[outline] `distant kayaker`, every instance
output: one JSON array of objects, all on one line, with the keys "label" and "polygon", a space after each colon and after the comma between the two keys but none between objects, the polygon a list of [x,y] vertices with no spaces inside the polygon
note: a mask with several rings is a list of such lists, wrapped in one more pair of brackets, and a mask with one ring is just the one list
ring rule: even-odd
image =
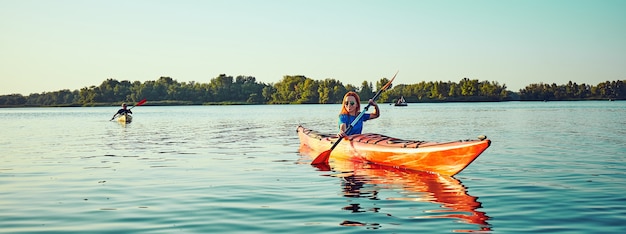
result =
[{"label": "distant kayaker", "polygon": [[122,115],[126,113],[131,114],[132,114],[132,111],[129,109],[127,109],[127,105],[126,103],[122,103],[122,108],[118,110],[116,114],[113,114],[115,115],[111,118],[113,119],[118,115]]},{"label": "distant kayaker", "polygon": [[351,91],[346,93],[343,99],[342,107],[341,111],[339,115],[339,132],[337,135],[340,137],[344,137],[349,135],[358,134],[362,133],[363,122],[369,120],[377,118],[380,116],[380,112],[379,108],[377,104],[374,100],[370,99],[369,104],[374,107],[374,111],[371,113],[364,113],[363,115],[353,127],[350,132],[345,132],[352,122],[357,118],[360,113],[360,96],[355,92]]}]

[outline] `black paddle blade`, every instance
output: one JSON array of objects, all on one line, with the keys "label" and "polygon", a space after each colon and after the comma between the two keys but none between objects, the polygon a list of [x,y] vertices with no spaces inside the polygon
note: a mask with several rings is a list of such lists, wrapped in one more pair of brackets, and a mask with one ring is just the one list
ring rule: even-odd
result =
[{"label": "black paddle blade", "polygon": [[332,149],[323,152],[316,157],[311,163],[311,165],[326,164],[328,164],[329,158],[332,151]]}]

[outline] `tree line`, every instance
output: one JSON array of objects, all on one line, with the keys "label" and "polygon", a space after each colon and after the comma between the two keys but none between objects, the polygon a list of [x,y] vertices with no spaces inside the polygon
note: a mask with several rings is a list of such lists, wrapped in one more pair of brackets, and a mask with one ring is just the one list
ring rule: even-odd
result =
[{"label": "tree line", "polygon": [[[301,75],[291,76],[284,76],[282,80],[273,84],[257,82],[254,76],[240,76],[234,77],[221,74],[206,83],[192,82],[179,82],[169,76],[143,82],[111,79],[107,79],[100,84],[71,91],[67,89],[51,92],[35,93],[25,96],[18,94],[0,95],[0,107],[21,106],[90,106],[118,104],[123,101],[131,103],[146,98],[152,104],[175,105],[240,104],[325,104],[340,103],[346,91],[357,91],[363,100],[371,97],[381,87],[389,81],[387,78],[380,78],[375,85],[365,80],[358,87],[351,84],[346,84],[334,79],[315,80]],[[457,82],[446,81],[422,82],[414,84],[399,84],[382,93],[378,102],[394,102],[397,98],[404,97],[407,102],[448,102],[471,101],[508,101],[513,100],[530,101],[563,100],[626,99],[626,87],[623,80],[602,82],[597,85],[577,84],[570,81],[568,84],[531,84],[517,92],[507,91],[506,85],[495,82],[464,78]]]},{"label": "tree line", "polygon": [[580,84],[570,81],[566,84],[560,85],[554,84],[546,84],[542,83],[529,85],[520,91],[520,99],[523,100],[538,101],[545,100],[592,100],[597,99],[622,100],[626,100],[626,80],[620,80],[616,81],[608,81],[602,82],[596,85]]}]

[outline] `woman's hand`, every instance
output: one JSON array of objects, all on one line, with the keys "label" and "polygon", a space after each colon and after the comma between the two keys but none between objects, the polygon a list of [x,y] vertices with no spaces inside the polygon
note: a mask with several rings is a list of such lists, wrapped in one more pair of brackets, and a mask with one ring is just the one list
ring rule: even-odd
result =
[{"label": "woman's hand", "polygon": [[347,136],[347,134],[345,132],[341,131],[337,134],[337,137],[342,138]]}]

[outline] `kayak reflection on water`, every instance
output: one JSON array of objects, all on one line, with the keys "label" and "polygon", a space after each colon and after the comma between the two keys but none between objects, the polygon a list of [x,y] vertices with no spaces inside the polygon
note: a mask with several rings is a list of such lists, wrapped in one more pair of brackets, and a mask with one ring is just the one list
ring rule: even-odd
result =
[{"label": "kayak reflection on water", "polygon": [[[491,229],[487,221],[490,218],[483,212],[476,210],[483,206],[476,198],[468,194],[465,188],[460,181],[452,177],[442,176],[435,174],[403,171],[399,170],[369,167],[352,171],[352,173],[343,173],[334,175],[342,179],[342,186],[345,197],[361,197],[378,200],[378,194],[380,189],[386,189],[384,187],[401,188],[409,193],[402,193],[400,197],[388,197],[383,199],[390,200],[397,200],[423,202],[429,202],[441,204],[444,209],[424,211],[426,213],[445,213],[441,215],[434,215],[419,217],[420,218],[431,218],[435,219],[444,218],[454,218],[470,224],[474,224],[478,225],[480,231],[487,231]],[[344,206],[344,210],[349,210],[353,212],[380,212],[380,208],[376,207],[365,209],[358,204],[350,204],[349,208]],[[344,221],[341,225],[350,225],[377,226],[380,224],[369,224],[352,221]],[[394,214],[386,214],[390,217]]]},{"label": "kayak reflection on water", "polygon": [[[487,221],[491,218],[486,213],[476,210],[483,206],[475,197],[468,194],[464,185],[457,178],[430,173],[409,170],[405,170],[354,161],[332,161],[330,167],[337,173],[330,175],[342,179],[342,192],[344,197],[355,198],[366,198],[370,200],[390,200],[433,203],[440,204],[442,209],[423,211],[429,214],[436,213],[441,215],[420,216],[416,215],[404,218],[457,219],[465,223],[477,225],[477,230],[453,230],[458,232],[491,231],[491,226]],[[364,207],[372,204],[360,204],[357,199],[351,199],[349,204],[341,209],[354,213],[375,212],[373,213],[388,212],[379,205],[375,207]],[[368,228],[377,229],[381,227],[381,223],[371,222],[363,222],[352,220],[345,220],[339,224],[345,226],[364,226]],[[400,190],[397,197],[380,197],[381,192],[389,194],[386,190]],[[394,216],[394,213],[387,213],[386,216]]]},{"label": "kayak reflection on water", "polygon": [[[380,189],[386,189],[380,185],[391,186],[395,188],[402,188],[409,193],[403,193],[401,197],[388,197],[383,199],[388,200],[397,200],[423,202],[431,202],[441,204],[444,209],[436,210],[426,210],[425,213],[446,213],[442,215],[416,216],[408,218],[431,218],[435,219],[446,218],[451,218],[458,219],[466,223],[478,225],[480,231],[490,231],[491,227],[487,221],[490,218],[484,212],[476,210],[483,205],[476,198],[468,194],[460,181],[452,177],[442,176],[426,173],[417,173],[400,175],[396,172],[386,174],[395,174],[392,176],[388,175],[378,176],[356,174],[345,176],[339,175],[342,179],[342,186],[345,197],[361,197],[375,200],[379,200],[378,194]],[[355,213],[360,212],[380,212],[380,207],[373,207],[365,208],[358,204],[353,203],[343,208]],[[363,226],[379,226],[377,223],[370,224],[351,221],[345,221],[341,224],[353,226],[358,223]],[[476,230],[455,230],[458,231],[478,231]],[[386,216],[394,216],[391,213]]]}]

